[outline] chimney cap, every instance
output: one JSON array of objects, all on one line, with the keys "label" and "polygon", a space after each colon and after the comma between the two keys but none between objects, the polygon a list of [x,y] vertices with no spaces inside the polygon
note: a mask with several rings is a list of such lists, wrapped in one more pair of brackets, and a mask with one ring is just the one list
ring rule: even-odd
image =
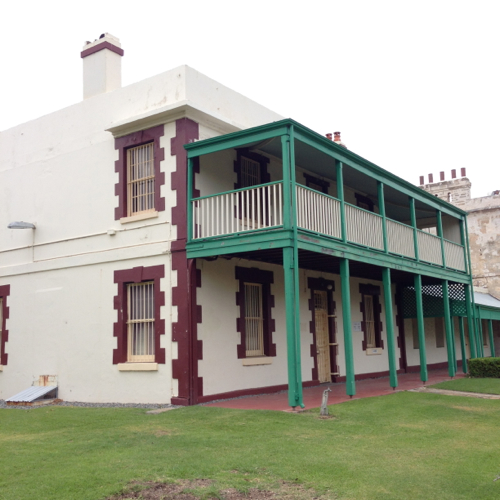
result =
[{"label": "chimney cap", "polygon": [[86,41],[80,56],[84,58],[94,53],[104,49],[108,49],[118,54],[118,55],[123,56],[124,52],[121,46],[119,38],[114,36],[109,33],[103,33],[97,39],[92,42]]}]

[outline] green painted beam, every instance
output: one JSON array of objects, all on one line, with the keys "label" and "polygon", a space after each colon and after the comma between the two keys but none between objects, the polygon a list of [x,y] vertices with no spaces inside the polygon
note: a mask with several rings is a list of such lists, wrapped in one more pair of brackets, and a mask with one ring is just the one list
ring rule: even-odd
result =
[{"label": "green painted beam", "polygon": [[340,264],[341,287],[342,305],[344,344],[346,371],[346,395],[353,396],[356,394],[354,364],[352,338],[352,329],[351,308],[351,304],[349,261],[348,259],[341,259]]},{"label": "green painted beam", "polygon": [[392,301],[391,279],[390,270],[389,268],[383,268],[382,272],[383,274],[383,282],[386,324],[387,336],[387,342],[389,366],[390,378],[390,386],[394,388],[398,387],[396,357],[395,350],[394,327]]},{"label": "green painted beam", "polygon": [[490,319],[488,319],[488,329],[490,344],[490,353],[491,357],[495,357],[495,351],[494,340],[493,329],[492,320]]},{"label": "green painted beam", "polygon": [[223,135],[197,142],[187,144],[183,147],[187,150],[188,159],[220,151],[242,147],[252,143],[268,140],[288,133],[288,124],[280,121],[254,128]]},{"label": "green painted beam", "polygon": [[463,373],[467,373],[468,369],[467,364],[467,358],[465,338],[464,322],[464,318],[460,316],[458,318],[459,325],[460,341],[461,349],[462,369]]},{"label": "green painted beam", "polygon": [[281,230],[267,231],[263,234],[249,233],[244,236],[235,236],[214,240],[206,240],[202,241],[196,240],[186,245],[187,258],[199,258],[216,256],[221,255],[229,255],[244,252],[251,252],[260,250],[281,248],[293,245],[293,235],[291,230]]},{"label": "green painted beam", "polygon": [[425,333],[423,307],[422,290],[422,282],[421,275],[415,273],[414,280],[414,284],[416,300],[417,318],[417,322],[419,343],[420,371],[421,381],[425,383],[428,379],[427,362],[426,357]]},{"label": "green painted beam", "polygon": [[412,273],[418,273],[427,276],[440,278],[466,284],[470,283],[470,277],[462,272],[451,269],[445,269],[425,263],[402,257],[392,254],[388,254],[354,244],[346,243],[325,236],[303,232],[299,232],[298,239],[299,248],[302,249],[342,258],[345,257],[351,260],[357,261]]}]

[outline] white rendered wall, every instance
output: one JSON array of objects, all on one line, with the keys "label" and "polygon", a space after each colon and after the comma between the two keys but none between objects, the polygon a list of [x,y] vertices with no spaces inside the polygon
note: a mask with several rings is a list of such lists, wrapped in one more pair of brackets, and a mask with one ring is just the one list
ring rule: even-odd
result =
[{"label": "white rendered wall", "polygon": [[[277,120],[280,116],[188,67],[183,66],[138,83],[87,99],[75,105],[0,133],[0,285],[10,285],[7,353],[9,361],[0,373],[0,398],[7,398],[28,387],[41,374],[58,375],[61,398],[70,401],[125,402],[169,402],[171,397],[177,395],[177,382],[171,376],[171,359],[177,357],[177,345],[171,343],[171,322],[177,320],[177,307],[171,307],[171,286],[175,286],[178,274],[170,270],[170,244],[176,237],[176,230],[171,225],[171,208],[177,204],[176,193],[171,190],[171,174],[176,168],[176,159],[170,152],[171,139],[176,135],[175,120],[186,116],[190,107],[203,110],[200,135],[208,137],[219,135],[226,125],[228,129],[245,128]],[[117,316],[112,304],[117,285],[113,283],[113,271],[164,264],[166,273],[161,286],[166,295],[161,314],[166,323],[160,345],[166,349],[166,363],[156,372],[120,372],[112,362],[112,353],[117,344],[112,329]],[[164,122],[165,135],[159,141],[166,155],[159,168],[165,173],[165,183],[160,190],[167,206],[156,218],[122,224],[114,216],[118,201],[114,191],[119,176],[115,171],[115,161],[118,157],[112,134],[106,130],[120,126],[130,132],[154,126]],[[36,223],[36,230],[8,230],[7,225],[15,220]]]},{"label": "white rendered wall", "polygon": [[[41,375],[58,375],[59,397],[66,401],[103,402],[169,403],[174,392],[171,373],[171,329],[170,256],[158,256],[97,265],[83,265],[57,270],[11,277],[8,301],[10,316],[8,320],[9,340],[6,344],[9,357],[8,362],[0,376],[0,399],[5,399],[28,387]],[[158,364],[158,372],[120,372],[112,362],[113,354],[117,339],[113,335],[113,325],[118,317],[113,305],[113,298],[118,293],[113,274],[115,270],[154,265],[165,265],[165,278],[161,280],[161,290],[165,292],[165,306],[161,308],[161,317],[166,323],[165,334],[161,336],[161,347],[166,348],[166,364]]]},{"label": "white rendered wall", "polygon": [[[202,323],[198,325],[198,339],[203,341],[203,359],[199,363],[199,376],[203,378],[204,396],[253,388],[287,384],[286,321],[282,267],[262,263],[236,259],[228,260],[220,258],[212,262],[199,259],[197,265],[201,272],[201,288],[197,288],[197,304],[202,306]],[[237,348],[241,335],[237,330],[237,319],[241,312],[236,303],[236,293],[239,289],[239,282],[235,277],[235,266],[252,267],[273,272],[274,282],[271,286],[271,294],[274,295],[275,306],[272,310],[272,317],[277,325],[272,339],[276,346],[276,357],[272,357],[272,365],[245,366],[242,359],[237,358]],[[309,277],[323,278],[335,281],[334,299],[336,303],[338,355],[337,363],[340,371],[340,376],[345,376],[345,364],[342,307],[339,276],[320,272],[299,270],[301,355],[302,377],[304,382],[312,380],[312,370],[314,363],[310,348],[314,338],[309,328],[313,313],[309,309],[310,290],[306,284]],[[362,350],[363,332],[353,332],[353,349],[356,375],[389,371],[388,358],[385,307],[383,293],[380,299],[382,307],[381,320],[383,324],[382,338],[384,342],[384,348],[379,355],[368,355]],[[351,288],[351,309],[353,322],[361,322],[359,283],[369,283],[380,287],[383,292],[382,283],[371,280],[352,278],[350,282]],[[396,347],[397,368],[399,369],[400,350]],[[396,309],[393,303],[394,317]]]},{"label": "white rendered wall", "polygon": [[[448,361],[446,342],[446,333],[444,333],[445,337],[444,347],[436,347],[436,339],[435,318],[424,318],[425,342],[427,364],[443,363]],[[413,337],[413,330],[414,320],[406,318],[404,322],[407,362],[407,366],[420,366],[420,350],[414,348]],[[462,359],[461,351],[460,336],[458,326],[458,321],[454,318],[455,351],[457,361]],[[468,340],[467,329],[465,326],[466,337]],[[469,345],[467,341],[467,349],[470,354]],[[485,354],[487,348],[485,346]]]}]

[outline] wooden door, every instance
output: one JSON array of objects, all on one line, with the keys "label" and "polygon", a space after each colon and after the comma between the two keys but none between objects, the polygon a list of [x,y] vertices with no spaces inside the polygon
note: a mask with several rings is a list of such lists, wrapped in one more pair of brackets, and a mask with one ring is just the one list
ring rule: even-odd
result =
[{"label": "wooden door", "polygon": [[314,291],[315,317],[316,346],[317,350],[317,358],[318,378],[321,383],[326,382],[331,382],[331,372],[330,347],[328,321],[328,316],[327,291]]}]

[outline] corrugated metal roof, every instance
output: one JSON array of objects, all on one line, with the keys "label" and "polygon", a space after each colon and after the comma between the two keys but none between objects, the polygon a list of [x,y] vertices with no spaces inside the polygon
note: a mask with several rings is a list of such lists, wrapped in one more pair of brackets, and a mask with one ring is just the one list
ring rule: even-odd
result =
[{"label": "corrugated metal roof", "polygon": [[496,298],[489,294],[485,293],[474,292],[474,300],[476,304],[481,305],[498,308],[500,309],[500,300],[496,299]]},{"label": "corrugated metal roof", "polygon": [[50,392],[58,388],[57,386],[33,386],[21,392],[6,400],[6,402],[32,402]]}]

